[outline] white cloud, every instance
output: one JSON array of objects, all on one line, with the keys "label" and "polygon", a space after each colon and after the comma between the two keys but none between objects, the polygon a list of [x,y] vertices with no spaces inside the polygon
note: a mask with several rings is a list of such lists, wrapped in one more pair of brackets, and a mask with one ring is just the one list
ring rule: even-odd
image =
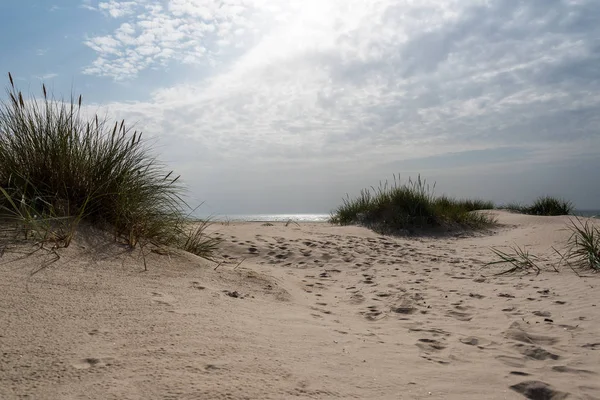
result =
[{"label": "white cloud", "polygon": [[[214,62],[219,66],[197,82],[156,89],[148,102],[110,104],[110,109],[138,121],[147,132],[173,136],[171,143],[186,142],[186,150],[177,163],[209,167],[218,160],[223,171],[244,164],[247,171],[266,171],[268,166],[292,166],[299,171],[325,171],[332,175],[338,168],[355,175],[371,169],[381,176],[393,161],[471,150],[514,146],[528,149],[533,162],[575,158],[600,144],[600,77],[599,66],[600,5],[593,1],[487,1],[309,0],[299,1],[235,0],[144,1],[107,3],[125,19],[113,34],[89,39],[86,43],[99,57],[84,72],[119,79],[132,79],[143,70],[172,63],[195,64]],[[195,161],[194,152],[202,152],[202,161]]]},{"label": "white cloud", "polygon": [[80,6],[81,8],[93,11],[97,11],[97,9],[92,5],[92,1],[94,0],[82,0],[82,2]]},{"label": "white cloud", "polygon": [[36,76],[36,78],[42,81],[46,81],[57,77],[60,76],[56,73],[47,73],[45,74],[40,76]]},{"label": "white cloud", "polygon": [[110,0],[106,2],[100,2],[98,5],[98,9],[103,12],[107,13],[110,17],[115,18],[119,18],[132,15],[134,13],[138,3],[134,1],[124,1]]},{"label": "white cloud", "polygon": [[[154,1],[148,0],[126,1],[112,0],[98,3],[95,8],[90,2],[83,5],[87,8],[98,10],[115,19],[128,19],[112,35],[92,37],[84,43],[98,53],[98,58],[89,66],[84,69],[85,74],[107,76],[119,80],[134,78],[141,71],[158,65],[163,66],[172,61],[195,65],[204,63],[211,64],[229,48],[238,50],[253,43],[261,32],[259,25],[269,18],[265,13],[269,9],[250,1],[234,0],[184,0]],[[122,68],[125,63],[136,66],[131,68]]]}]

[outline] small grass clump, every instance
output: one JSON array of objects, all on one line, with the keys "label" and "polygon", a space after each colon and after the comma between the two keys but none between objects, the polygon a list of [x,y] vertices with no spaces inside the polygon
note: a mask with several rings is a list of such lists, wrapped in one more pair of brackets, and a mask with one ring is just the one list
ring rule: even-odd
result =
[{"label": "small grass clump", "polygon": [[214,249],[215,242],[203,234],[207,224],[196,225],[193,229],[187,213],[188,207],[183,199],[184,189],[179,182],[179,177],[168,171],[151,153],[151,149],[141,132],[133,131],[122,121],[112,124],[96,115],[86,119],[81,112],[82,97],[71,97],[70,101],[57,100],[46,92],[46,87],[42,85],[42,97],[25,100],[9,73],[8,100],[0,103],[0,215],[5,221],[14,222],[26,239],[33,238],[42,242],[52,241],[56,247],[67,247],[78,224],[82,221],[113,232],[115,237],[133,247],[150,243],[159,246],[174,246],[208,257]]},{"label": "small grass clump", "polygon": [[561,256],[561,260],[566,262],[574,271],[579,270],[587,270],[600,271],[600,228],[594,225],[590,219],[586,219],[585,222],[576,217],[575,219],[571,219],[568,228],[571,232],[564,252],[555,251]]},{"label": "small grass clump", "polygon": [[480,200],[459,200],[444,196],[438,197],[434,196],[435,183],[432,187],[419,176],[416,180],[409,179],[407,183],[403,184],[399,183],[395,175],[392,185],[387,182],[380,184],[379,188],[363,189],[357,198],[352,199],[348,196],[343,200],[343,204],[334,211],[329,219],[331,223],[344,225],[351,224],[362,224],[385,233],[390,233],[407,230],[444,227],[481,228],[496,222],[491,216],[474,211],[495,208],[492,202]]},{"label": "small grass clump", "polygon": [[[576,217],[570,220],[567,228],[571,233],[562,252],[553,247],[554,252],[560,256],[560,262],[550,264],[555,272],[559,272],[561,263],[564,262],[578,275],[583,271],[589,271],[600,272],[600,228],[594,224],[592,219],[585,219],[583,222],[580,218]],[[496,248],[490,248],[496,256],[498,260],[487,263],[486,266],[507,264],[512,267],[495,275],[502,275],[514,273],[526,273],[533,271],[538,275],[542,269],[539,265],[540,258],[532,254],[524,247],[514,245],[509,252],[502,251]]]},{"label": "small grass clump", "polygon": [[547,216],[571,215],[574,209],[573,205],[570,201],[550,196],[543,196],[538,198],[530,205],[524,205],[513,203],[502,207],[508,210],[530,215]]},{"label": "small grass clump", "polygon": [[499,260],[487,263],[486,266],[497,265],[504,265],[508,264],[512,267],[495,275],[503,275],[515,273],[527,273],[533,270],[537,274],[541,273],[541,268],[538,266],[539,258],[531,253],[524,247],[522,248],[516,245],[511,247],[511,252],[506,252],[493,247],[491,250],[499,259]]}]

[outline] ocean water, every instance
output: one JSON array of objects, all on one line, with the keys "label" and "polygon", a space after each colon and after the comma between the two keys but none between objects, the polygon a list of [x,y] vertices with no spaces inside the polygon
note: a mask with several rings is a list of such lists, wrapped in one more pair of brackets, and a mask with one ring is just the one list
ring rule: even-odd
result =
[{"label": "ocean water", "polygon": [[[326,222],[330,219],[330,214],[318,214],[296,213],[294,214],[237,214],[223,215],[203,216],[203,218],[209,217],[212,220],[221,222],[225,221],[250,222],[286,222],[290,220],[298,222]],[[600,210],[575,210],[574,215],[585,217],[594,217],[600,219]]]},{"label": "ocean water", "polygon": [[574,215],[578,216],[587,217],[592,217],[600,219],[600,210],[576,210],[575,212],[574,210]]},{"label": "ocean water", "polygon": [[329,214],[234,214],[232,215],[217,215],[210,217],[214,221],[260,222],[286,222],[290,220],[297,222],[327,222],[330,216]]}]

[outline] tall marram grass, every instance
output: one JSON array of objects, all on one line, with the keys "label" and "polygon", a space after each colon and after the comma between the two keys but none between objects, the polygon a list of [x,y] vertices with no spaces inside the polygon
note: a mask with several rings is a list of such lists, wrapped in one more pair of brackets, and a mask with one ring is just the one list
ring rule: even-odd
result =
[{"label": "tall marram grass", "polygon": [[479,228],[495,223],[494,218],[484,213],[478,213],[473,211],[494,209],[494,204],[488,201],[478,200],[459,200],[444,196],[438,197],[434,195],[435,185],[430,185],[419,176],[416,180],[409,179],[407,183],[401,184],[394,174],[393,183],[380,183],[378,188],[363,189],[357,198],[351,199],[348,195],[342,204],[331,215],[330,222],[343,225],[357,223],[366,225],[383,232],[390,232],[407,229],[444,227]]},{"label": "tall marram grass", "polygon": [[570,201],[550,196],[541,196],[535,200],[532,204],[528,205],[513,204],[509,204],[502,208],[504,208],[513,211],[531,215],[546,216],[552,216],[569,215],[573,213],[574,207]]},{"label": "tall marram grass", "polygon": [[24,99],[23,95],[15,86],[9,73],[10,85],[7,89],[8,100],[0,103],[0,204],[4,216],[30,223],[47,221],[46,227],[56,226],[56,221],[67,219],[73,224],[85,220],[99,227],[111,229],[115,236],[133,247],[143,243],[183,247],[203,256],[209,255],[214,245],[203,233],[204,225],[200,225],[200,231],[189,231],[189,220],[186,213],[187,205],[183,199],[184,189],[175,175],[156,159],[141,132],[133,131],[123,121],[112,123],[97,116],[86,118],[82,112],[82,98],[72,96],[69,101],[59,100],[50,95],[42,84],[42,98]]}]

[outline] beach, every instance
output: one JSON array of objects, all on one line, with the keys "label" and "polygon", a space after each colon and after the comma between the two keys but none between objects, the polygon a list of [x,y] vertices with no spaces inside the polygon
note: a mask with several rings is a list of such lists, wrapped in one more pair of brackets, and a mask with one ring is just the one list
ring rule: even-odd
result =
[{"label": "beach", "polygon": [[92,0],[56,1],[0,1],[3,92],[0,96],[0,400],[395,400],[399,399],[476,400],[600,400],[600,136],[598,111],[600,107],[600,1],[367,1],[323,0],[311,1]]},{"label": "beach", "polygon": [[[208,230],[223,240],[212,262],[184,252],[169,253],[131,250],[90,229],[80,231],[69,248],[35,251],[34,245],[4,250],[0,266],[0,399],[518,399],[600,399],[600,275],[589,272],[580,277],[565,265],[553,270],[560,258],[551,248],[560,249],[569,237],[568,217],[531,216],[491,210],[500,224],[482,231],[435,236],[407,237],[383,236],[361,226],[334,226],[325,222],[215,222]],[[516,243],[540,257],[541,273],[496,275],[509,267],[485,265],[498,259],[490,248],[506,249]]]}]

